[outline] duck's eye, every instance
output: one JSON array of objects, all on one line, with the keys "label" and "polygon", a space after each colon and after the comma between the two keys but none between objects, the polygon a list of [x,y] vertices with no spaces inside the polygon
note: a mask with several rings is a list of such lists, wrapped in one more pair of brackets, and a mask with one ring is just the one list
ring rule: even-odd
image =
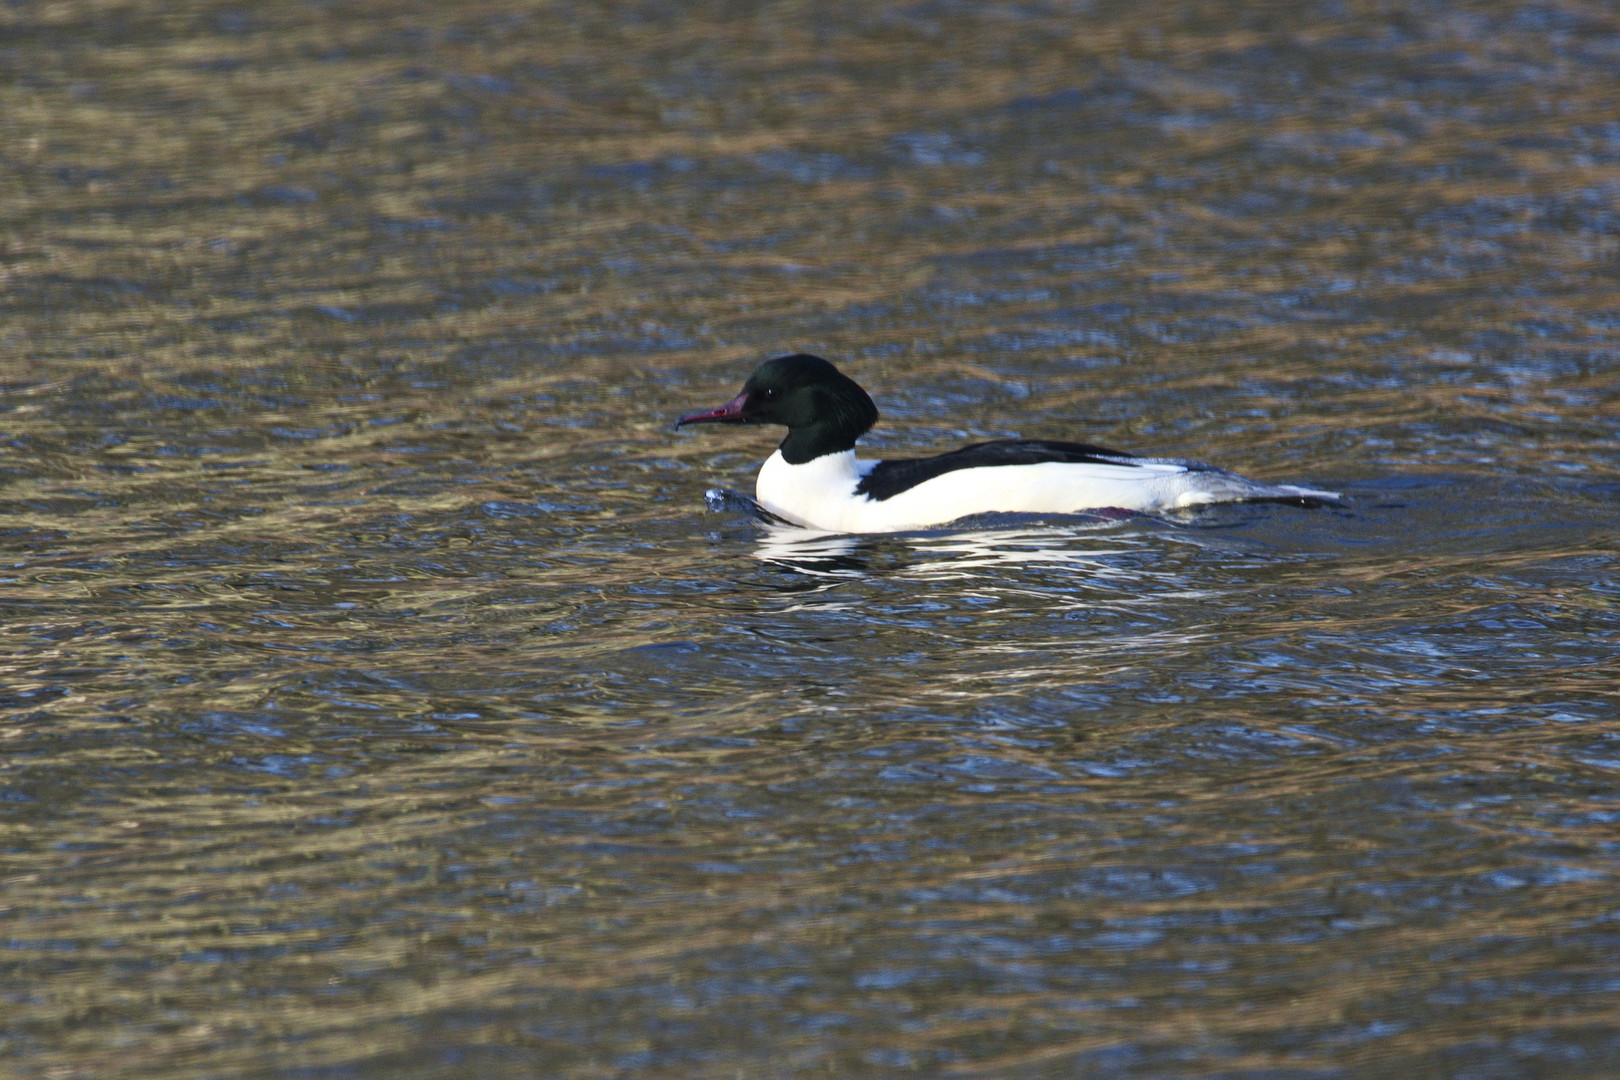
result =
[{"label": "duck's eye", "polygon": [[770,401],[775,399],[779,392],[774,388],[766,388],[758,392],[759,396],[762,401]]}]

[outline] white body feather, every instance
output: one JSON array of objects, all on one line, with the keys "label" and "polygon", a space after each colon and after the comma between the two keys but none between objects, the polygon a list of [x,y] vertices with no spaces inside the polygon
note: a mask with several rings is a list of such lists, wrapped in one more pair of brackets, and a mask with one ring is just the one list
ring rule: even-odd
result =
[{"label": "white body feather", "polygon": [[861,479],[877,462],[861,462],[851,450],[823,455],[800,465],[789,464],[778,450],[762,466],[756,482],[756,500],[770,512],[802,526],[836,532],[891,532],[932,526],[983,513],[1071,513],[1108,508],[1148,512],[1243,500],[1303,498],[1337,502],[1338,494],[1288,485],[1264,485],[1224,470],[1168,459],[1133,458],[1128,465],[1056,462],[964,468],[930,478],[884,500],[873,500],[855,490]]}]

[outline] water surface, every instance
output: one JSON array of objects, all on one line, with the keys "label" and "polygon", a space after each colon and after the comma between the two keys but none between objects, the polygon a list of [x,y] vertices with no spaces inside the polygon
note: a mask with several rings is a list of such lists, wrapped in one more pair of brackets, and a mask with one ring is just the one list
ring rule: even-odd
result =
[{"label": "water surface", "polygon": [[[1356,1],[1324,5],[402,5],[11,3],[0,14],[0,634],[0,1063],[16,1077],[1594,1077],[1620,1073],[1618,434],[1619,19],[1603,4],[1434,3],[1392,8]],[[803,349],[831,356],[872,391],[885,415],[869,452],[901,457],[1000,435],[1080,439],[1346,491],[1348,509],[1228,508],[1172,519],[1002,521],[894,537],[806,538],[704,506],[707,488],[749,489],[769,431],[671,431],[674,416],[727,399],[760,357]]]}]

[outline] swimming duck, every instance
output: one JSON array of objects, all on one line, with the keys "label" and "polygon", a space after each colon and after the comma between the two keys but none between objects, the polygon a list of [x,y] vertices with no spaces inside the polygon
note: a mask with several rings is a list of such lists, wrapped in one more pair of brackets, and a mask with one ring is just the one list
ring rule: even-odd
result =
[{"label": "swimming duck", "polygon": [[676,426],[704,423],[777,424],[787,427],[787,436],[761,468],[756,483],[756,501],[769,512],[796,525],[833,532],[862,533],[902,531],[933,526],[984,513],[1072,513],[1103,510],[1154,512],[1228,502],[1284,502],[1308,505],[1340,502],[1338,493],[1296,486],[1259,483],[1218,467],[1190,460],[1146,457],[1087,444],[1046,440],[999,440],[969,445],[944,454],[918,459],[862,461],[855,454],[856,441],[876,423],[879,413],[869,394],[826,359],[803,353],[769,359],[753,372],[736,398],[719,407],[682,416]]}]

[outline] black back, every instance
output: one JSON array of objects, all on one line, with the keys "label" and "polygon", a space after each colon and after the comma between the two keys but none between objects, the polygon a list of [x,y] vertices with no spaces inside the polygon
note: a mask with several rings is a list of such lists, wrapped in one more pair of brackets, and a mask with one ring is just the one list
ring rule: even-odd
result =
[{"label": "black back", "polygon": [[933,478],[961,469],[1036,464],[1049,462],[1070,463],[1093,463],[1135,468],[1135,455],[1087,444],[1046,440],[999,440],[970,445],[948,453],[928,458],[879,461],[857,486],[855,494],[863,494],[873,501],[883,501]]}]

